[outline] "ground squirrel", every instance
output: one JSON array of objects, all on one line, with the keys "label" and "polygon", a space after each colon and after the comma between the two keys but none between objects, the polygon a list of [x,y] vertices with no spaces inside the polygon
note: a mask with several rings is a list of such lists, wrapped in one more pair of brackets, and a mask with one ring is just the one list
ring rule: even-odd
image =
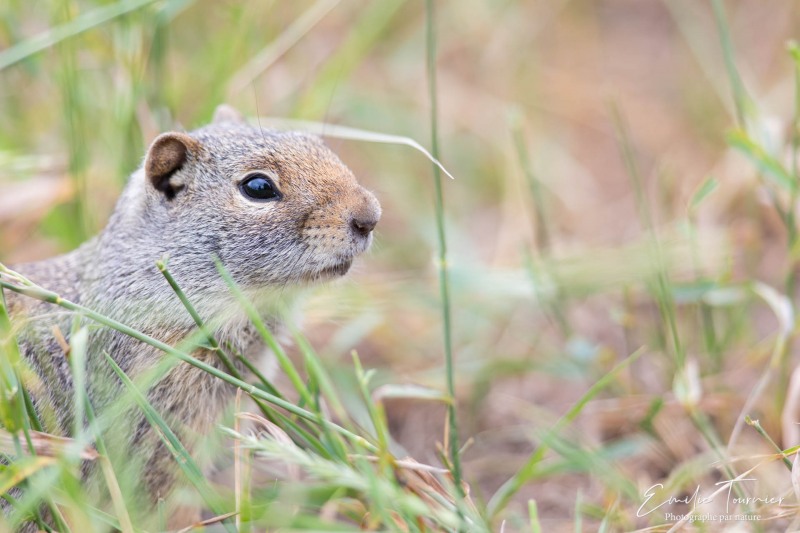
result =
[{"label": "ground squirrel", "polygon": [[[219,107],[211,124],[189,133],[171,132],[158,136],[149,147],[143,166],[132,175],[104,231],[71,253],[43,261],[14,266],[17,271],[67,298],[174,346],[197,327],[157,268],[155,261],[168,256],[168,268],[203,319],[213,326],[217,338],[248,358],[262,357],[265,348],[216,270],[214,258],[218,258],[247,296],[258,305],[268,326],[279,328],[279,319],[269,312],[269,304],[283,289],[336,278],[346,273],[355,257],[367,249],[382,211],[375,196],[359,185],[350,170],[315,136],[294,132],[279,132],[250,126],[229,106]],[[70,435],[73,422],[72,375],[57,330],[68,336],[74,316],[57,307],[5,291],[13,320],[27,324],[18,339],[24,357],[42,385],[32,387],[34,406],[52,434]],[[232,386],[183,362],[169,371],[148,393],[149,400],[190,446],[194,436],[207,434],[235,392]],[[165,355],[146,344],[107,328],[91,327],[87,355],[87,389],[94,409],[100,413],[125,390],[102,354],[107,353],[132,377],[156,365]],[[139,460],[141,494],[152,503],[171,494],[180,476],[171,455],[139,411],[134,418],[119,419],[118,447]],[[219,360],[211,351],[198,350],[193,355],[220,368]]]}]

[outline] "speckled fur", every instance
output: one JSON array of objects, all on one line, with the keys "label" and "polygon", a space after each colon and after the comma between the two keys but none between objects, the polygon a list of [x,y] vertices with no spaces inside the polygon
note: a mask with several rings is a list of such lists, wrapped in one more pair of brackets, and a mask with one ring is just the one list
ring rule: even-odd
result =
[{"label": "speckled fur", "polygon": [[[154,142],[143,166],[132,175],[104,232],[71,253],[40,262],[16,266],[21,273],[61,295],[173,345],[195,330],[194,323],[155,266],[155,261],[167,256],[169,269],[201,316],[215,328],[217,338],[251,359],[261,356],[265,349],[217,273],[212,257],[218,257],[248,296],[256,302],[270,327],[280,331],[280,323],[270,310],[286,289],[329,279],[344,273],[354,257],[367,249],[372,237],[353,230],[352,219],[378,220],[381,208],[373,195],[358,185],[352,173],[317,137],[295,132],[262,131],[235,119],[229,108],[220,110],[213,124],[189,133],[164,134],[188,147],[183,165],[168,176],[165,185],[175,192],[174,196],[156,188],[148,171],[157,166],[159,139]],[[60,308],[6,292],[13,318],[26,324],[20,337],[23,354],[39,379],[31,385],[36,407],[51,432],[69,436],[73,421],[72,379],[67,359],[53,332],[54,325],[68,338],[74,316]],[[235,392],[234,388],[187,364],[178,364],[149,391],[149,400],[189,444],[210,431]],[[135,377],[162,360],[164,353],[108,328],[91,327],[87,368],[89,397],[100,414],[124,391],[102,354],[107,351],[128,375]],[[151,504],[172,494],[180,477],[170,454],[138,411],[130,411],[131,417],[120,418],[114,439],[140,472],[141,492]],[[272,177],[282,194],[280,201],[256,202],[245,197],[238,187],[242,179],[251,171],[261,171]],[[198,349],[194,356],[219,367],[217,357]]]}]

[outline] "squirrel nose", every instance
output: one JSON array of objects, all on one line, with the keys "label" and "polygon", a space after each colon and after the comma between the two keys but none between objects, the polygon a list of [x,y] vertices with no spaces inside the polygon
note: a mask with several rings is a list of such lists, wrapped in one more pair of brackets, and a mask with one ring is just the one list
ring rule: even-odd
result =
[{"label": "squirrel nose", "polygon": [[361,189],[362,199],[361,205],[351,214],[350,221],[350,228],[354,234],[363,238],[368,237],[375,227],[380,219],[381,215],[381,208],[376,198],[368,191]]},{"label": "squirrel nose", "polygon": [[369,235],[377,224],[378,218],[374,216],[372,217],[353,217],[350,222],[352,230],[358,235],[365,237]]}]

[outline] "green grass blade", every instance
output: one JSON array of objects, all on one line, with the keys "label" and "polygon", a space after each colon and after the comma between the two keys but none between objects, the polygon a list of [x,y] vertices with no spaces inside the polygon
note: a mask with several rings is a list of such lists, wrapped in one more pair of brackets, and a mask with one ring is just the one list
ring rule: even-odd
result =
[{"label": "green grass blade", "polygon": [[707,177],[701,184],[692,195],[689,204],[689,211],[694,212],[704,200],[719,188],[719,181],[711,177]]},{"label": "green grass blade", "polygon": [[227,89],[228,98],[242,91],[252,83],[284,54],[302,39],[320,21],[339,4],[341,0],[318,0],[299,17],[293,21],[291,25],[263,49],[257,53],[236,73],[232,76]]},{"label": "green grass blade", "polygon": [[[439,248],[438,265],[445,358],[445,368],[447,380],[447,391],[453,402],[448,405],[448,451],[456,490],[461,498],[465,497],[462,481],[460,454],[459,431],[455,401],[455,380],[454,359],[452,341],[452,329],[450,291],[450,284],[448,274],[448,256],[444,209],[443,188],[439,165],[434,165],[435,203],[437,236]],[[429,97],[431,105],[430,117],[431,139],[431,154],[435,160],[439,161],[438,114],[438,97],[437,88],[435,11],[432,0],[426,0],[426,57]],[[458,506],[459,514],[462,509]]]},{"label": "green grass blade", "polygon": [[0,71],[31,56],[43,51],[64,40],[73,37],[125,14],[148,5],[157,0],[123,0],[117,3],[97,8],[82,15],[69,22],[41,33],[0,52]]},{"label": "green grass blade", "polygon": [[69,361],[71,369],[73,381],[73,407],[74,411],[73,416],[73,436],[76,437],[84,433],[84,427],[86,418],[84,397],[87,385],[86,372],[86,359],[88,339],[88,329],[82,328],[70,335],[70,342]]},{"label": "green grass blade", "polygon": [[[533,477],[539,463],[544,457],[549,448],[546,444],[542,444],[534,452],[516,474],[502,485],[490,500],[487,507],[488,515],[493,519],[504,509],[511,499],[528,480]],[[552,435],[556,435],[578,417],[584,408],[596,395],[613,382],[619,372],[640,358],[645,352],[645,348],[641,348],[613,367],[610,371],[595,382],[587,391],[554,425],[548,433]]]},{"label": "green grass blade", "polygon": [[[250,395],[269,402],[305,419],[314,422],[319,422],[319,415],[312,413],[293,404],[223,372],[212,366],[197,359],[192,356],[154,338],[144,334],[124,324],[64,298],[55,293],[46,290],[26,280],[23,286],[0,279],[0,287],[43,301],[51,303],[82,314],[94,321],[116,330],[140,341],[152,346],[193,366],[201,369],[241,389]],[[376,449],[374,445],[365,439],[336,424],[330,423],[331,428],[372,451]],[[0,272],[12,272],[0,264]]]},{"label": "green grass blade", "polygon": [[313,404],[311,395],[293,364],[282,347],[272,333],[266,326],[255,306],[245,297],[241,290],[219,260],[215,260],[216,267],[221,276],[257,331],[275,356],[279,364],[307,406]]},{"label": "green grass blade", "polygon": [[213,334],[208,329],[200,316],[168,269],[166,260],[160,260],[155,263],[159,271],[164,277],[200,330],[205,336],[207,341],[212,349],[229,372],[233,375],[240,379],[242,379],[227,353],[222,349]]},{"label": "green grass blade", "polygon": [[318,119],[324,115],[330,106],[331,98],[341,81],[347,78],[354,69],[359,66],[366,55],[381,38],[385,38],[389,24],[404,4],[404,0],[381,0],[383,1],[364,3],[358,13],[358,17],[344,41],[320,69],[313,71],[312,79],[308,80],[309,89],[304,92],[294,106],[295,112],[306,118]]},{"label": "green grass blade", "polygon": [[388,457],[389,432],[387,426],[386,417],[381,405],[374,403],[368,389],[370,379],[373,374],[373,371],[366,372],[364,371],[357,353],[353,350],[352,355],[358,385],[367,409],[378,439],[379,449],[378,448],[379,459],[385,467],[385,461]]},{"label": "green grass blade", "polygon": [[760,144],[756,142],[742,129],[737,129],[727,134],[727,142],[733,147],[745,155],[756,167],[762,174],[784,189],[793,193],[797,193],[798,187],[797,181],[794,178],[779,160],[769,154]]},{"label": "green grass blade", "polygon": [[650,237],[650,252],[656,273],[652,288],[661,313],[664,318],[667,331],[672,341],[676,369],[681,369],[685,366],[686,354],[683,340],[678,327],[678,320],[675,302],[670,287],[670,282],[663,248],[657,232],[654,217],[646,196],[644,180],[638,166],[627,124],[621,111],[618,106],[612,104],[612,114],[622,158],[634,189],[637,209],[643,226]]},{"label": "green grass blade", "polygon": [[541,533],[542,531],[541,525],[539,519],[538,507],[535,500],[528,500],[528,509],[530,525],[530,529],[531,533]]},{"label": "green grass blade", "polygon": [[313,377],[319,386],[321,391],[337,418],[341,420],[347,419],[347,413],[334,387],[332,382],[319,358],[306,338],[301,334],[299,330],[292,328],[292,334],[296,344],[303,355],[308,374]]},{"label": "green grass blade", "polygon": [[[157,267],[181,301],[185,308],[207,340],[210,346],[231,375],[240,380],[244,380],[244,378],[234,365],[230,357],[220,345],[214,336],[209,330],[198,313],[167,268],[166,262],[162,260],[157,262]],[[269,420],[274,422],[277,415],[275,411],[258,398],[252,398],[262,412]],[[281,396],[268,380],[260,373],[255,373],[262,382],[274,395]],[[244,361],[244,358],[239,359]]]},{"label": "green grass blade", "polygon": [[99,454],[98,460],[100,464],[118,521],[118,528],[122,530],[122,533],[132,533],[135,531],[127,508],[123,496],[122,491],[112,465],[108,457],[108,453],[102,433],[98,426],[96,417],[87,392],[83,390],[83,402],[85,406],[86,418],[96,447]]},{"label": "green grass blade", "polygon": [[[227,511],[217,503],[218,499],[209,485],[201,470],[192,457],[166,422],[152,406],[145,396],[111,357],[105,352],[105,357],[108,363],[128,390],[132,393],[134,399],[153,428],[158,430],[158,434],[173,455],[180,468],[201,496],[208,507],[216,514],[223,514]],[[235,533],[235,529],[229,520],[222,523],[229,532]]]},{"label": "green grass blade", "polygon": [[0,290],[0,421],[7,430],[13,433],[21,429],[24,425],[17,402],[19,397],[16,392],[22,387],[17,379],[15,368],[18,368],[21,357],[19,349],[10,319],[2,290]]},{"label": "green grass blade", "polygon": [[732,88],[737,120],[741,128],[746,126],[747,113],[751,104],[742,80],[735,63],[733,45],[724,10],[724,6],[722,0],[712,0],[714,15],[718,30],[724,57],[725,65]]}]

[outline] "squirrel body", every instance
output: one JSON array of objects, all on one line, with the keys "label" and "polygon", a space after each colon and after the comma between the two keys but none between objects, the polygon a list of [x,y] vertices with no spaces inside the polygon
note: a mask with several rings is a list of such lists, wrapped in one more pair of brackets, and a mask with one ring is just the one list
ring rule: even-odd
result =
[{"label": "squirrel body", "polygon": [[[278,332],[282,328],[273,304],[288,290],[345,275],[355,257],[368,249],[382,210],[374,196],[358,184],[352,173],[317,137],[301,133],[265,130],[247,125],[233,109],[221,105],[212,124],[188,133],[172,132],[160,135],[151,144],[142,167],[132,174],[104,231],[69,254],[14,267],[21,274],[68,299],[174,346],[198,330],[195,323],[156,266],[156,261],[166,257],[170,272],[220,344],[252,361],[266,352],[263,343],[216,269],[215,258],[222,264],[248,299],[254,302],[267,326]],[[73,377],[64,347],[75,317],[64,309],[5,291],[12,319],[26,322],[19,338],[22,356],[35,375],[29,387],[33,402],[47,432],[70,436],[75,428]],[[197,438],[209,434],[235,393],[234,387],[184,362],[171,367],[147,392],[147,398],[190,449]],[[105,358],[106,352],[132,380],[157,366],[166,357],[160,350],[109,328],[91,325],[86,356],[87,393],[95,411],[101,416],[126,390]],[[134,416],[122,415],[112,443],[132,458],[138,473],[137,489],[148,507],[173,494],[180,476],[173,457],[141,412],[130,408]],[[192,355],[225,371],[215,352],[198,348]]]}]

